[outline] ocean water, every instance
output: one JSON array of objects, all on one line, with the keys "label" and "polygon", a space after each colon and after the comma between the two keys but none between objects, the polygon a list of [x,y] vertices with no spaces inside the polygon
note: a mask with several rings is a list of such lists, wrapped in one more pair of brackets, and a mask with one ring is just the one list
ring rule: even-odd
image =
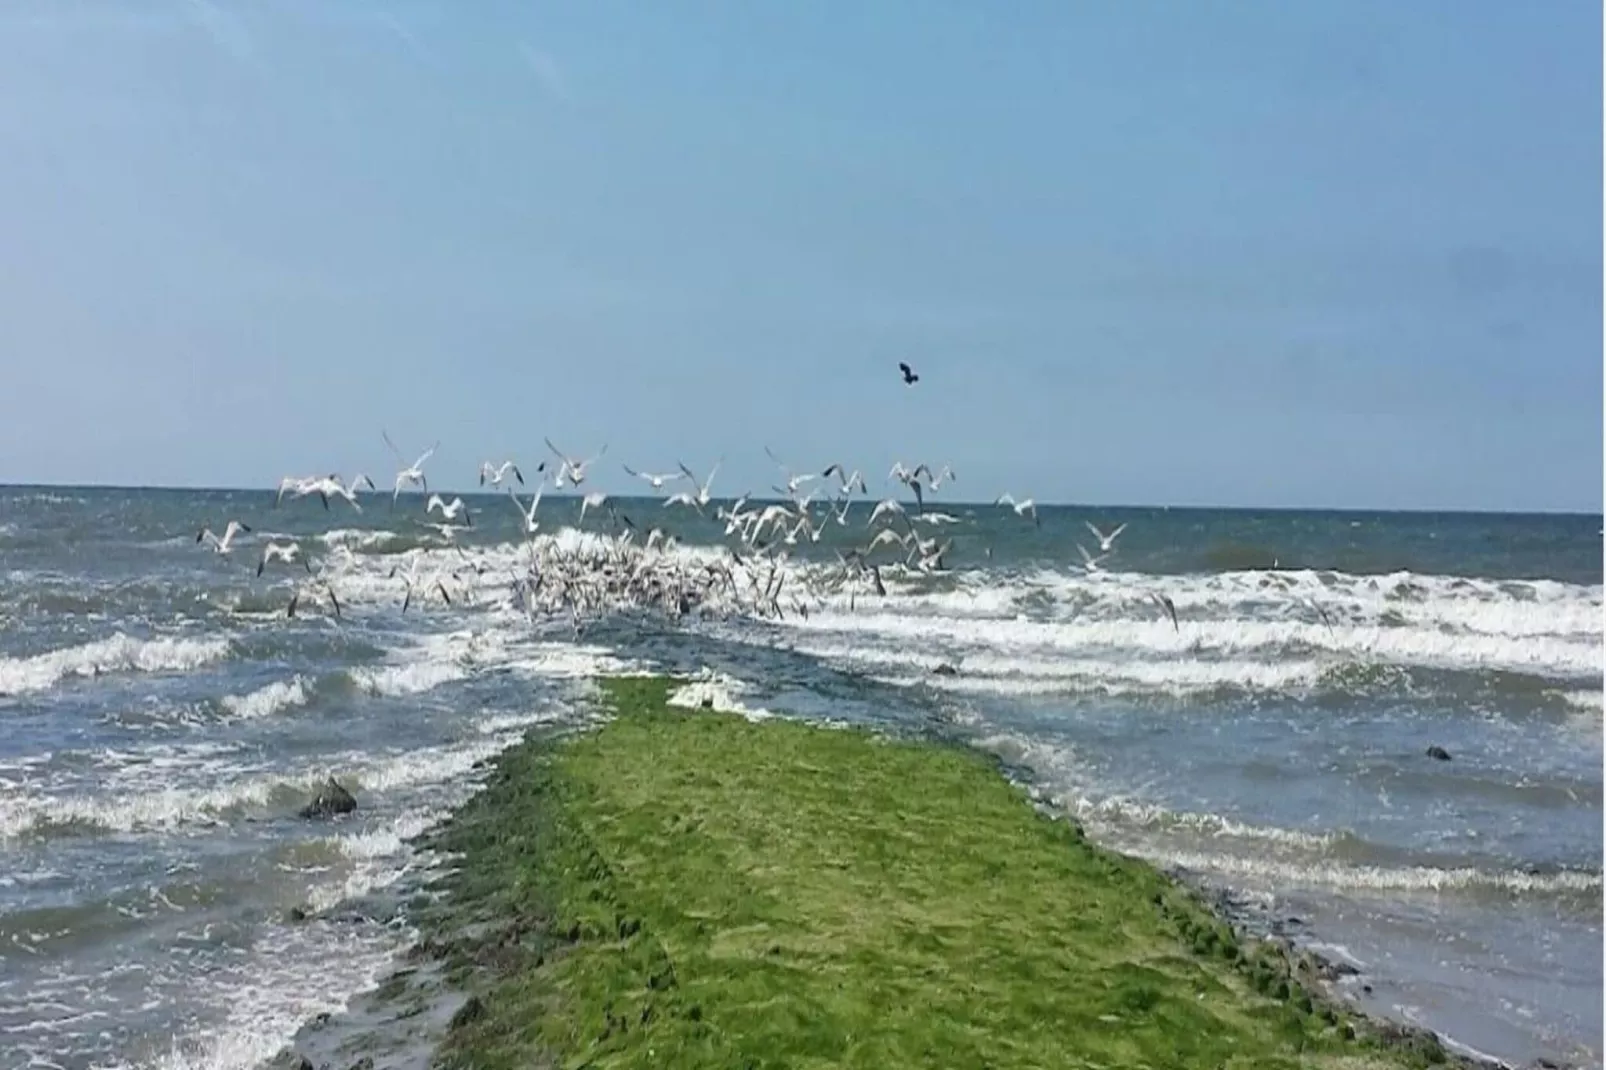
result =
[{"label": "ocean water", "polygon": [[[1600,517],[1042,509],[1040,525],[993,506],[946,503],[949,570],[927,576],[884,567],[885,596],[859,588],[803,596],[843,547],[864,543],[866,505],[790,551],[780,620],[736,612],[586,621],[528,616],[509,583],[527,550],[508,501],[476,496],[476,527],[448,539],[422,525],[422,499],[365,497],[363,512],[249,492],[0,488],[0,1067],[246,1067],[273,1053],[301,1023],[375,980],[410,937],[404,895],[384,896],[425,865],[403,842],[472,790],[476,765],[536,725],[578,725],[593,673],[665,669],[702,675],[697,692],[728,708],[951,734],[996,754],[1105,842],[1230,887],[1284,921],[1297,938],[1355,966],[1357,998],[1443,1031],[1455,1043],[1516,1061],[1545,1056],[1600,1066],[1602,1019],[1602,542]],[[622,500],[614,508],[681,540],[660,558],[694,564],[719,558],[723,526],[650,500]],[[314,593],[293,619],[284,610],[304,571],[276,563],[255,576],[261,543],[294,534],[334,574],[341,619]],[[613,520],[593,512],[577,532],[578,502],[550,496],[541,505],[543,541],[577,550],[596,546]],[[354,788],[360,810],[337,822],[306,822],[295,813],[330,772]],[[445,570],[451,606],[427,591],[403,614],[403,579],[414,555]],[[1084,573],[1076,543],[1094,547],[1084,522],[1129,525],[1099,572]],[[195,544],[196,529],[234,517],[254,527],[227,556]],[[288,920],[289,907],[345,905],[307,922]],[[1175,628],[1151,594],[1169,596],[1179,618]]]}]

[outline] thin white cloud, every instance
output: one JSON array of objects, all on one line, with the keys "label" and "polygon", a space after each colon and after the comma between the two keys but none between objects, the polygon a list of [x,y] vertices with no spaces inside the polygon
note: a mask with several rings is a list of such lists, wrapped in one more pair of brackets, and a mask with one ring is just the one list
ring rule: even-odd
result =
[{"label": "thin white cloud", "polygon": [[547,92],[560,99],[568,99],[570,95],[566,78],[556,60],[548,53],[522,41],[517,44],[518,53],[527,68]]}]

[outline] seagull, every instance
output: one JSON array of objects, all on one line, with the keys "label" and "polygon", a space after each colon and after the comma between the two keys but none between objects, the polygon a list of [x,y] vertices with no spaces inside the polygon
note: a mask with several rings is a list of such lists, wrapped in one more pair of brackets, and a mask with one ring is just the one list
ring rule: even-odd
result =
[{"label": "seagull", "polygon": [[1176,610],[1172,599],[1163,593],[1156,591],[1151,591],[1148,596],[1169,616],[1175,631],[1180,632]]},{"label": "seagull", "polygon": [[923,486],[920,480],[920,473],[925,472],[929,477],[929,469],[923,464],[917,465],[914,470],[907,469],[900,460],[894,464],[888,475],[888,479],[895,479],[907,485],[913,492],[920,508],[924,510],[923,491]]},{"label": "seagull", "polygon": [[588,509],[594,509],[602,507],[606,501],[608,496],[603,492],[593,492],[587,494],[583,499],[578,523],[583,525],[585,515]]},{"label": "seagull", "polygon": [[747,541],[755,542],[760,538],[764,530],[773,525],[778,529],[791,519],[794,514],[784,505],[775,504],[767,507],[759,514],[754,524],[752,532]]},{"label": "seagull", "polygon": [[916,522],[934,524],[952,524],[961,523],[960,518],[945,513],[934,511],[924,511],[911,518]]},{"label": "seagull", "polygon": [[[333,587],[326,581],[321,581],[323,588],[329,599],[334,611],[337,621],[341,616],[341,607]],[[304,593],[304,588],[298,588],[292,595],[287,607],[286,618],[293,618]]]},{"label": "seagull", "polygon": [[1004,493],[995,501],[995,505],[1010,505],[1016,514],[1023,517],[1030,515],[1034,523],[1040,527],[1040,522],[1034,501],[1031,497],[1018,502],[1008,493]]},{"label": "seagull", "polygon": [[1330,617],[1324,608],[1312,598],[1307,597],[1302,600],[1313,609],[1318,615],[1328,630],[1331,635],[1335,634]]},{"label": "seagull", "polygon": [[883,545],[897,544],[908,550],[910,541],[910,534],[901,535],[889,528],[884,528],[876,534],[862,552],[868,554]]},{"label": "seagull", "polygon": [[579,460],[568,457],[553,444],[549,437],[543,440],[549,448],[560,460],[560,468],[555,481],[555,486],[562,487],[565,477],[576,487],[584,482],[587,468],[601,458],[605,454],[608,447],[604,445],[597,455],[587,460]]},{"label": "seagull", "polygon": [[356,511],[361,512],[361,507],[356,498],[356,488],[366,482],[370,490],[375,489],[371,480],[365,475],[358,473],[351,481],[349,485],[342,484],[337,475],[332,474],[326,477],[303,480],[291,491],[294,496],[302,497],[317,493],[326,509],[329,509],[329,498],[338,497],[345,499]]},{"label": "seagull", "polygon": [[1115,539],[1123,532],[1128,524],[1124,522],[1107,534],[1102,532],[1090,522],[1084,521],[1085,525],[1099,542],[1100,549],[1106,553],[1112,550]]},{"label": "seagull", "polygon": [[[449,607],[453,604],[443,581],[438,576],[433,578],[433,584],[426,589],[426,593],[430,590],[438,591],[443,601]],[[413,596],[414,585],[410,582],[406,585],[406,592],[401,610],[404,614],[409,607]]]},{"label": "seagull", "polygon": [[509,495],[519,512],[523,522],[524,534],[531,535],[535,534],[539,526],[536,520],[536,513],[545,486],[539,486],[527,509],[520,503],[515,493],[509,488]]},{"label": "seagull", "polygon": [[868,493],[862,474],[857,470],[848,475],[842,465],[834,463],[823,471],[822,478],[828,479],[835,473],[841,482],[841,489],[844,494],[851,494],[856,486],[861,493]]},{"label": "seagull", "polygon": [[1077,543],[1077,548],[1083,560],[1083,567],[1085,571],[1090,574],[1100,571],[1099,564],[1108,554],[1101,554],[1096,557],[1092,555],[1079,543]]},{"label": "seagull", "polygon": [[229,554],[232,549],[232,541],[235,535],[241,532],[249,533],[252,529],[248,526],[235,520],[230,520],[221,539],[216,536],[208,527],[203,527],[198,533],[196,539],[197,544],[210,537],[214,551],[219,554]]},{"label": "seagull", "polygon": [[950,465],[944,464],[940,472],[933,475],[929,467],[921,466],[926,472],[929,483],[929,489],[935,491],[939,489],[945,481],[953,481],[957,478]]},{"label": "seagull", "polygon": [[[419,486],[424,492],[428,492],[427,480],[422,469],[423,464],[431,457],[438,447],[438,441],[422,454],[411,464],[400,469],[395,476],[395,489],[393,495],[393,508],[403,488],[410,485]],[[382,431],[382,438],[400,463],[402,458],[400,452],[389,438],[387,432]]]},{"label": "seagull", "polygon": [[628,475],[644,480],[656,490],[662,490],[666,482],[683,478],[683,472],[660,474],[637,472],[627,465],[621,465]]},{"label": "seagull", "polygon": [[695,493],[688,491],[682,491],[670,496],[664,500],[663,507],[667,508],[673,505],[681,505],[689,507],[701,514],[702,508]]},{"label": "seagull", "polygon": [[716,462],[706,479],[700,483],[690,470],[682,463],[677,462],[678,466],[692,484],[698,488],[695,497],[695,503],[699,506],[707,506],[711,500],[711,485],[722,463],[722,460]]},{"label": "seagull", "polygon": [[[269,541],[264,547],[256,571],[257,576],[261,576],[267,564],[272,560],[278,560],[287,564],[295,562],[302,548],[296,542],[289,542],[281,544]],[[303,556],[301,560],[308,573],[312,572],[310,561]]]},{"label": "seagull", "polygon": [[784,493],[789,497],[796,497],[799,488],[805,483],[822,477],[813,473],[795,474],[766,446],[765,451],[768,455],[782,470],[787,476]]},{"label": "seagull", "polygon": [[482,462],[480,467],[479,482],[482,487],[489,480],[493,486],[500,486],[510,470],[521,487],[525,484],[524,477],[515,462],[511,460],[505,460],[500,466],[494,465],[490,462]]},{"label": "seagull", "polygon": [[902,503],[893,498],[888,498],[877,503],[872,512],[865,526],[873,526],[878,518],[884,513],[901,515],[905,513]]},{"label": "seagull", "polygon": [[[409,607],[415,589],[427,579],[431,584],[426,589],[438,590],[447,606],[451,606],[451,600],[441,579],[438,572],[433,572],[427,577],[421,576],[420,569],[423,555],[415,551],[409,558],[408,567],[403,577],[405,588],[404,600],[401,609],[404,614]],[[390,569],[389,578],[395,578],[401,570],[399,565]]]},{"label": "seagull", "polygon": [[898,366],[903,378],[904,385],[912,385],[919,381],[919,375],[915,373],[907,362],[899,362]]},{"label": "seagull", "polygon": [[311,493],[309,486],[317,481],[319,477],[300,477],[286,476],[280,479],[274,505],[278,507],[286,493],[290,493],[296,497],[301,497]]},{"label": "seagull", "polygon": [[438,494],[432,494],[426,505],[426,514],[433,513],[438,507],[445,521],[454,521],[461,512],[466,525],[472,527],[472,517],[466,505],[460,497],[455,497],[449,504],[443,501]]}]

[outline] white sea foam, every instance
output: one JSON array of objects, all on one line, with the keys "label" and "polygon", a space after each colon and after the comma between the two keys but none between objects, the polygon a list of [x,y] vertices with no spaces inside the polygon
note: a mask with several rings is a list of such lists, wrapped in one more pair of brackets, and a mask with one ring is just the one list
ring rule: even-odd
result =
[{"label": "white sea foam", "polygon": [[[248,953],[236,961],[224,961],[194,981],[203,989],[194,993],[197,1002],[211,1010],[203,1024],[174,1040],[170,1050],[147,1066],[162,1070],[247,1070],[262,1065],[289,1041],[304,1022],[319,1012],[336,1013],[344,1009],[352,996],[375,986],[409,935],[378,926],[313,922],[296,926],[267,926]],[[135,1064],[123,1063],[120,1067],[135,1070]]]},{"label": "white sea foam", "polygon": [[253,772],[210,787],[196,786],[58,796],[25,795],[0,798],[0,841],[52,826],[83,825],[111,831],[135,832],[189,827],[202,828],[223,824],[240,811],[267,810],[274,803],[288,809],[331,773],[356,793],[388,791],[450,781],[470,772],[475,764],[499,752],[519,737],[515,735],[476,739],[470,743],[421,749],[385,757],[357,755],[331,759],[319,768],[283,773]]},{"label": "white sea foam", "polygon": [[743,698],[751,692],[751,686],[731,675],[715,672],[705,668],[685,683],[675,688],[667,700],[669,705],[694,709],[708,708],[718,712],[736,713],[751,721],[765,720],[775,716],[772,711],[750,705]]},{"label": "white sea foam", "polygon": [[290,708],[306,705],[310,697],[308,683],[302,676],[298,675],[287,681],[276,681],[248,694],[239,696],[229,695],[219,700],[221,707],[234,717],[244,720],[265,717]]},{"label": "white sea foam", "polygon": [[[864,672],[884,682],[904,685],[917,683],[956,693],[1015,695],[1163,693],[1179,697],[1230,688],[1247,691],[1296,691],[1314,687],[1333,664],[1311,658],[1271,661],[1240,659],[1204,659],[1189,655],[1167,660],[1131,660],[1000,654],[986,648],[968,648],[953,654],[896,648],[891,646],[817,641],[810,639],[793,644],[794,650]],[[952,675],[935,672],[945,664],[958,670]]]},{"label": "white sea foam", "polygon": [[230,650],[230,640],[220,637],[201,639],[171,638],[140,639],[120,633],[105,639],[22,658],[0,658],[0,696],[48,691],[69,676],[90,677],[119,672],[180,672],[194,669],[226,657]]},{"label": "white sea foam", "polygon": [[416,543],[419,536],[383,529],[334,529],[318,535],[318,540],[330,547],[344,546],[358,552],[370,552],[383,549],[399,543]]},{"label": "white sea foam", "polygon": [[825,612],[789,621],[796,630],[871,636],[894,642],[1012,650],[1040,654],[1083,654],[1094,650],[1146,656],[1197,654],[1277,657],[1289,651],[1314,651],[1355,659],[1447,669],[1526,671],[1548,676],[1577,677],[1600,676],[1603,652],[1598,641],[1458,635],[1414,629],[1340,626],[1330,630],[1320,623],[1242,619],[1188,623],[1184,630],[1174,630],[1169,621],[1135,620],[1047,622],[1042,621],[910,616],[894,612],[848,614]]},{"label": "white sea foam", "polygon": [[1078,816],[1091,822],[1105,822],[1153,830],[1177,829],[1214,839],[1256,841],[1314,852],[1326,851],[1337,839],[1337,835],[1250,824],[1219,814],[1172,810],[1140,800],[1116,796],[1096,800],[1084,797],[1076,799],[1070,807]]},{"label": "white sea foam", "polygon": [[1583,711],[1601,712],[1603,708],[1603,692],[1599,690],[1565,692],[1562,696],[1563,701],[1573,708]]},{"label": "white sea foam", "polygon": [[1602,873],[1571,870],[1548,873],[1530,873],[1518,870],[1494,871],[1469,868],[1355,866],[1333,861],[1299,862],[1225,854],[1168,851],[1151,857],[1164,863],[1200,871],[1229,874],[1281,889],[1316,886],[1355,891],[1441,892],[1479,890],[1497,891],[1514,895],[1599,894],[1602,889]]},{"label": "white sea foam", "polygon": [[396,697],[427,692],[444,684],[465,679],[469,674],[465,667],[445,662],[420,661],[409,664],[360,667],[347,670],[348,677],[359,690],[378,697]]}]

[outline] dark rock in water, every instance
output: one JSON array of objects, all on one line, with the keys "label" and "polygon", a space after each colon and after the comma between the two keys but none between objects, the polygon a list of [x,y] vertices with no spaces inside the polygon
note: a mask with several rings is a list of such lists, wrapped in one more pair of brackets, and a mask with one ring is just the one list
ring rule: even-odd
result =
[{"label": "dark rock in water", "polygon": [[1438,745],[1434,745],[1427,748],[1426,755],[1430,758],[1441,761],[1448,761],[1452,760],[1448,751]]},{"label": "dark rock in water", "polygon": [[1446,1053],[1438,1036],[1432,1031],[1415,1026],[1392,1022],[1385,1022],[1380,1025],[1378,1032],[1379,1037],[1386,1045],[1414,1056],[1420,1061],[1430,1064],[1440,1064],[1446,1062]]},{"label": "dark rock in water", "polygon": [[306,921],[310,916],[309,910],[303,906],[294,906],[287,911],[285,917],[287,922],[292,923],[300,923]]},{"label": "dark rock in water", "polygon": [[935,675],[944,676],[958,676],[958,670],[956,666],[948,663],[943,663],[938,665],[932,670]]},{"label": "dark rock in water", "polygon": [[299,816],[306,819],[317,819],[349,813],[356,809],[357,803],[352,794],[331,776],[318,789],[312,801],[299,812]]},{"label": "dark rock in water", "polygon": [[305,1056],[290,1050],[286,1050],[279,1053],[268,1065],[268,1070],[316,1070],[311,1061]]},{"label": "dark rock in water", "polygon": [[713,701],[711,697],[706,697],[701,700],[701,708],[706,709],[713,709]]},{"label": "dark rock in water", "polygon": [[453,1015],[449,1024],[449,1030],[455,1031],[465,1027],[483,1016],[486,1008],[478,995],[469,997]]}]

